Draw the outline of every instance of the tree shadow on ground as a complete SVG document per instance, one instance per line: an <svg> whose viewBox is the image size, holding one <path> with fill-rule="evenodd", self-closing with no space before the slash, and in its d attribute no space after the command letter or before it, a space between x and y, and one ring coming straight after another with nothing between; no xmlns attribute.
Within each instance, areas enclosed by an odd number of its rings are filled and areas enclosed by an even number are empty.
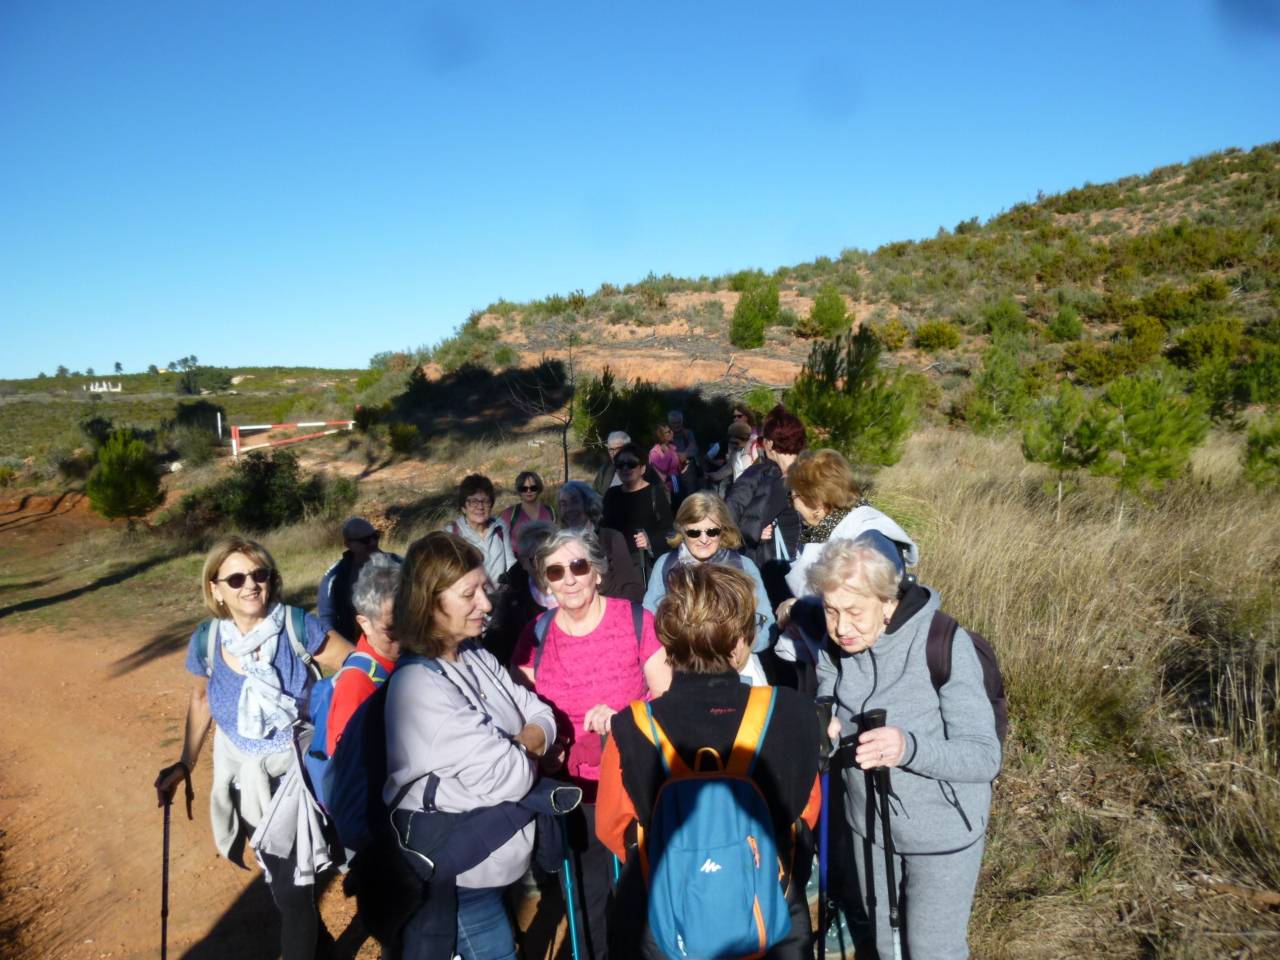
<svg viewBox="0 0 1280 960"><path fill-rule="evenodd" d="M143 572L168 561L180 554L173 552L164 552L138 562L127 565L81 586L45 597L39 597L21 601L0 608L0 619L15 614L40 609L71 600L106 587L117 585Z"/></svg>

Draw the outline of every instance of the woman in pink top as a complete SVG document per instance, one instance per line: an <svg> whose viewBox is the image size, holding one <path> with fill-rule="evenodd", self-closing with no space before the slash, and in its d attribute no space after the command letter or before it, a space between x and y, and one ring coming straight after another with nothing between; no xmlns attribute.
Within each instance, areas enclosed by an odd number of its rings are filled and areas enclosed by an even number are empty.
<svg viewBox="0 0 1280 960"><path fill-rule="evenodd" d="M556 515L552 509L539 501L543 488L543 481L536 472L527 470L519 473L514 484L521 500L505 509L500 518L506 523L511 536L511 542L514 554L519 557L519 533L526 523L537 522L556 523Z"/></svg>
<svg viewBox="0 0 1280 960"><path fill-rule="evenodd" d="M580 932L579 955L600 960L606 956L605 914L612 875L611 855L595 834L595 802L603 745L613 715L634 700L655 697L665 692L671 681L671 669L655 632L652 614L627 600L603 597L597 590L609 563L594 534L578 530L561 530L546 540L534 555L534 574L541 587L553 594L559 606L528 625L517 646L512 663L556 713L558 737L544 761L544 771L559 770L583 790L583 806L566 820L571 847L575 852L575 895Z"/></svg>
<svg viewBox="0 0 1280 960"><path fill-rule="evenodd" d="M671 427L665 424L660 424L655 431L656 442L648 453L648 463L662 478L669 492L676 492L676 479L680 474L680 458L674 442L674 435Z"/></svg>

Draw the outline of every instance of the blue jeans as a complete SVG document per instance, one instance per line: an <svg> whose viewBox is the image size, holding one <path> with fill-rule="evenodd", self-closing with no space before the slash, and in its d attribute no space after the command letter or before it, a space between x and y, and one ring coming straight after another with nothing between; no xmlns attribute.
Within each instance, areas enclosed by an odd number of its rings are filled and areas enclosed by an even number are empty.
<svg viewBox="0 0 1280 960"><path fill-rule="evenodd" d="M515 960L516 956L513 936L502 888L459 888L457 890L457 953L465 960Z"/></svg>

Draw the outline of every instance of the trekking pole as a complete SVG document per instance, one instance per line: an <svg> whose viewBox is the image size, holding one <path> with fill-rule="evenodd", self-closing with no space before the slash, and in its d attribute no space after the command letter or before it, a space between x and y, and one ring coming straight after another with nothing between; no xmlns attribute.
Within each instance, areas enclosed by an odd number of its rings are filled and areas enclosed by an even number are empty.
<svg viewBox="0 0 1280 960"><path fill-rule="evenodd" d="M172 791L164 798L163 807L162 889L161 920L161 945L160 954L161 960L167 960L167 930L169 910L169 876L171 811L173 799ZM187 819L192 820L192 802L194 798L194 792L190 779L190 773L183 763Z"/></svg>
<svg viewBox="0 0 1280 960"><path fill-rule="evenodd" d="M827 933L832 918L828 900L829 837L829 786L830 760L832 752L831 738L828 734L834 702L832 697L820 697L816 702L820 728L820 779L821 803L819 815L818 856L819 903L818 932L818 960L825 960Z"/></svg>
<svg viewBox="0 0 1280 960"><path fill-rule="evenodd" d="M894 960L901 960L900 917L898 892L896 882L895 853L890 826L889 810L890 776L888 768L878 767L872 772L876 791L879 795L879 813L882 831L885 865L885 874L889 905L889 920L894 952ZM876 729L886 725L886 711L881 709L865 711L863 729Z"/></svg>
<svg viewBox="0 0 1280 960"><path fill-rule="evenodd" d="M573 960L580 960L578 940L576 926L576 912L574 902L574 889L572 877L573 866L571 850L568 835L568 824L563 831L564 841L564 855L562 868L565 881L565 892L568 930Z"/></svg>

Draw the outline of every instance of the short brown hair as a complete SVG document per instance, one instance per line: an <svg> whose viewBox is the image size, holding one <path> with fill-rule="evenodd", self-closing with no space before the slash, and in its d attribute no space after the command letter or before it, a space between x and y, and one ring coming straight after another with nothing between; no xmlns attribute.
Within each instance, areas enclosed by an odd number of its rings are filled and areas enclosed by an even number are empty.
<svg viewBox="0 0 1280 960"><path fill-rule="evenodd" d="M783 454L797 454L807 446L806 432L803 422L794 414L788 411L782 404L778 404L766 416L761 429L761 434L764 439L769 441L776 451Z"/></svg>
<svg viewBox="0 0 1280 960"><path fill-rule="evenodd" d="M464 509L466 500L476 494L482 494L488 498L491 508L495 501L495 489L493 484L487 476L480 474L472 474L465 477L458 486L457 504L460 511Z"/></svg>
<svg viewBox="0 0 1280 960"><path fill-rule="evenodd" d="M806 451L800 454L787 472L787 483L795 495L801 497L810 506L827 510L840 509L856 505L862 496L850 464L840 453L832 449L821 449L816 451Z"/></svg>
<svg viewBox="0 0 1280 960"><path fill-rule="evenodd" d="M282 578L271 555L264 546L257 542L239 535L229 535L217 541L206 555L202 571L202 595L205 606L215 617L226 618L228 614L227 608L213 598L212 585L222 564L231 556L238 553L244 555L258 566L267 568L271 574L267 584L266 606L270 607L282 594Z"/></svg>
<svg viewBox="0 0 1280 960"><path fill-rule="evenodd" d="M675 549L684 539L684 528L688 525L704 520L708 520L721 529L721 545L729 549L738 551L743 545L742 536L730 513L724 500L716 494L705 491L700 491L689 495L682 503L675 517L675 533L667 542Z"/></svg>
<svg viewBox="0 0 1280 960"><path fill-rule="evenodd" d="M405 557L400 583L395 596L393 618L395 636L410 653L432 658L440 656L444 651L443 639L437 630L436 621L440 594L474 569L484 567L484 557L477 548L458 537L443 531L432 531L410 545Z"/></svg>
<svg viewBox="0 0 1280 960"><path fill-rule="evenodd" d="M713 673L733 669L731 654L740 640L747 642L755 636L756 601L754 584L750 577L737 569L717 564L683 564L675 567L667 577L667 593L658 605L655 627L673 669L693 673Z"/></svg>

